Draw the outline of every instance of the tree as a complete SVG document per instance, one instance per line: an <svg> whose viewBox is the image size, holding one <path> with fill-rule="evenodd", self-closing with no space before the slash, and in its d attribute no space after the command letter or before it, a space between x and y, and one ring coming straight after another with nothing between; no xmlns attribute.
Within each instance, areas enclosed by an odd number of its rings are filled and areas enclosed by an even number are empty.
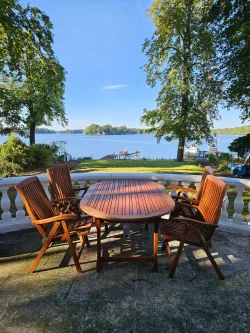
<svg viewBox="0 0 250 333"><path fill-rule="evenodd" d="M101 134L101 130L99 125L95 124L90 124L92 125L87 126L85 130L84 129L84 134L88 135L92 135Z"/></svg>
<svg viewBox="0 0 250 333"><path fill-rule="evenodd" d="M53 120L58 120L63 125L67 123L65 115L63 97L64 93L65 71L58 61L55 57L52 47L53 39L52 31L53 26L48 16L37 8L28 6L23 8L17 0L2 0L0 4L0 119L2 119L0 127L0 132L5 134L13 130L24 135L23 127L28 125L30 134L30 144L35 143L35 127L41 125L50 125Z"/></svg>
<svg viewBox="0 0 250 333"><path fill-rule="evenodd" d="M53 26L46 14L37 8L29 5L23 8L18 0L1 0L0 3L0 73L9 73L15 71L15 74L20 74L27 55L25 51L28 45L31 52L42 58L46 55L53 55L52 45L53 41L53 36L51 32Z"/></svg>
<svg viewBox="0 0 250 333"><path fill-rule="evenodd" d="M236 139L232 142L228 148L230 151L235 152L237 153L239 157L246 158L250 153L250 134L245 135L247 136L243 136Z"/></svg>
<svg viewBox="0 0 250 333"><path fill-rule="evenodd" d="M101 126L102 133L106 134L104 135L109 135L113 134L113 127L109 124Z"/></svg>
<svg viewBox="0 0 250 333"><path fill-rule="evenodd" d="M148 12L155 26L155 31L151 39L146 39L143 45L143 50L148 58L148 63L142 67L147 75L147 83L154 88L158 82L161 87L156 100L156 109L152 110L144 109L144 114L141 118L142 122L149 126L147 132L155 133L156 139L160 140L162 136L169 134L164 138L168 141L178 139L177 161L183 161L184 147L189 140L200 144L202 139L212 142L210 131L214 120L219 118L217 106L221 96L221 83L215 71L216 63L216 55L213 42L213 37L209 29L209 24L202 19L208 13L212 0L203 1L199 0L155 0Z"/></svg>
<svg viewBox="0 0 250 333"><path fill-rule="evenodd" d="M211 27L217 39L217 52L220 56L219 68L218 69L223 75L223 79L225 83L225 97L228 107L235 107L241 109L241 118L242 122L250 118L250 63L249 59L250 55L250 1L244 0L232 0L228 1L222 0L215 0L210 12L209 19L212 23Z"/></svg>
<svg viewBox="0 0 250 333"><path fill-rule="evenodd" d="M37 126L43 125L50 126L52 121L56 120L63 125L67 123L64 106L64 93L65 71L56 59L51 57L47 59L40 60L35 57L25 64L25 74L23 77L21 82L13 79L11 83L11 87L3 87L3 90L7 90L11 89L11 94L9 94L7 99L7 92L4 104L2 108L7 113L14 109L15 110L19 110L19 115L21 111L23 121L29 129L30 145L35 144L35 130Z"/></svg>

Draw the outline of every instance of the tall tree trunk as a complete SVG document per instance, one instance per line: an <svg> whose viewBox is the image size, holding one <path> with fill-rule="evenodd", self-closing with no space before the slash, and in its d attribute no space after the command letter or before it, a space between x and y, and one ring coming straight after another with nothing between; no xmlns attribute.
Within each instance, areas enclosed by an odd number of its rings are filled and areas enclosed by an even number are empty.
<svg viewBox="0 0 250 333"><path fill-rule="evenodd" d="M35 144L35 131L36 125L34 121L31 121L30 124L30 129L29 127L30 135L30 146L34 144Z"/></svg>
<svg viewBox="0 0 250 333"><path fill-rule="evenodd" d="M29 134L30 142L30 146L34 144L35 144L35 130L36 126L35 115L34 111L33 104L31 101L28 105L28 109L30 114L29 117Z"/></svg>
<svg viewBox="0 0 250 333"><path fill-rule="evenodd" d="M190 61L191 39L191 32L190 28L191 16L192 12L193 0L186 0L185 2L187 10L186 25L186 29L184 33L183 46L183 81L182 104L182 110L181 114L183 130L180 134L178 146L177 157L177 162L183 162L184 156L185 134L187 130L186 125L187 118L189 110L189 89L190 81L189 83L190 75Z"/></svg>
<svg viewBox="0 0 250 333"><path fill-rule="evenodd" d="M185 140L184 138L180 138L179 140L177 154L177 162L182 162L184 157L184 152Z"/></svg>

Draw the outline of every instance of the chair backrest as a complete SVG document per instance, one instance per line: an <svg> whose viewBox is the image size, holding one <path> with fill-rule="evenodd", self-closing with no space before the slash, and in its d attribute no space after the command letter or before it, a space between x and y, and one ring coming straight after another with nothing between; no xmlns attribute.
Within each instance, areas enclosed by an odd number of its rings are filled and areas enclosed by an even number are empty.
<svg viewBox="0 0 250 333"><path fill-rule="evenodd" d="M31 177L26 179L19 183L16 187L24 203L28 213L32 221L44 219L52 217L58 215L58 213L52 205L47 196L43 187L41 183L37 177Z"/></svg>
<svg viewBox="0 0 250 333"><path fill-rule="evenodd" d="M202 193L206 178L209 175L214 175L214 171L210 166L206 166L203 171L200 184L198 189L196 195L195 199L198 201L200 201Z"/></svg>
<svg viewBox="0 0 250 333"><path fill-rule="evenodd" d="M66 164L59 164L57 165L47 169L47 172L51 188L51 195L53 199L61 199L67 197L74 197L75 195L73 189L72 183L68 167Z"/></svg>
<svg viewBox="0 0 250 333"><path fill-rule="evenodd" d="M202 215L205 222L210 223L217 224L219 220L223 201L227 188L227 184L218 178L212 175L208 175L205 182L200 202L198 208L199 211Z"/></svg>

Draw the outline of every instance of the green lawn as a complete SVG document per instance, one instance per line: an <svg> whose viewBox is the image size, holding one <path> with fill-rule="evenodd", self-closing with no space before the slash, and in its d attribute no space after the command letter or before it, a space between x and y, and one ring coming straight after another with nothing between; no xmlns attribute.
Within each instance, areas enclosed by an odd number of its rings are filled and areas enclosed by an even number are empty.
<svg viewBox="0 0 250 333"><path fill-rule="evenodd" d="M177 162L172 160L88 160L80 162L73 172L90 172L97 173L95 172L108 173L122 172L141 173L170 173L201 174L204 167L197 166L194 161Z"/></svg>
<svg viewBox="0 0 250 333"><path fill-rule="evenodd" d="M177 162L173 160L89 160L80 162L76 168L71 172L78 173L84 172L103 173L127 172L136 173L169 173L192 174L202 174L203 167L199 166L193 161ZM233 204L236 197L236 193L234 188L231 188L228 192L229 201L229 205L228 210L229 218L232 218L234 211ZM244 208L242 213L246 221L248 215L248 211L247 206L250 200L250 191L248 188L243 194ZM220 172L216 173L216 175L220 176ZM225 172L221 175L226 176ZM230 173L228 176L231 177Z"/></svg>

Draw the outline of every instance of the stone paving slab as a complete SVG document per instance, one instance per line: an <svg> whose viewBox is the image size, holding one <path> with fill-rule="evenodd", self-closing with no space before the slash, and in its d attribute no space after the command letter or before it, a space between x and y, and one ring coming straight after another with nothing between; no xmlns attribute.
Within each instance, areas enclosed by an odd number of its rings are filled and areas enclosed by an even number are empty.
<svg viewBox="0 0 250 333"><path fill-rule="evenodd" d="M49 249L40 263L36 272L32 275L27 273L41 245L41 239L37 231L32 229L0 235L0 333L69 333L120 332L124 333L187 332L233 332L249 332L250 319L250 238L218 231L214 234L212 253L226 278L224 281L220 281L202 250L189 246L185 246L174 279L168 279L170 263L166 253L161 251L161 240L159 244L159 273L153 272L151 263L106 263L102 265L102 271L98 274L95 269L96 261L96 239L95 228L92 228L90 239L92 247L83 251L80 261L84 274L77 274L73 261L69 253L67 244L59 244ZM105 255L118 256L122 247L129 253L140 255L150 254L152 246L152 226L147 233L142 225L131 225L131 234L124 233L118 224L110 227L108 234L103 230L103 246ZM179 242L172 242L171 245L175 252Z"/></svg>

